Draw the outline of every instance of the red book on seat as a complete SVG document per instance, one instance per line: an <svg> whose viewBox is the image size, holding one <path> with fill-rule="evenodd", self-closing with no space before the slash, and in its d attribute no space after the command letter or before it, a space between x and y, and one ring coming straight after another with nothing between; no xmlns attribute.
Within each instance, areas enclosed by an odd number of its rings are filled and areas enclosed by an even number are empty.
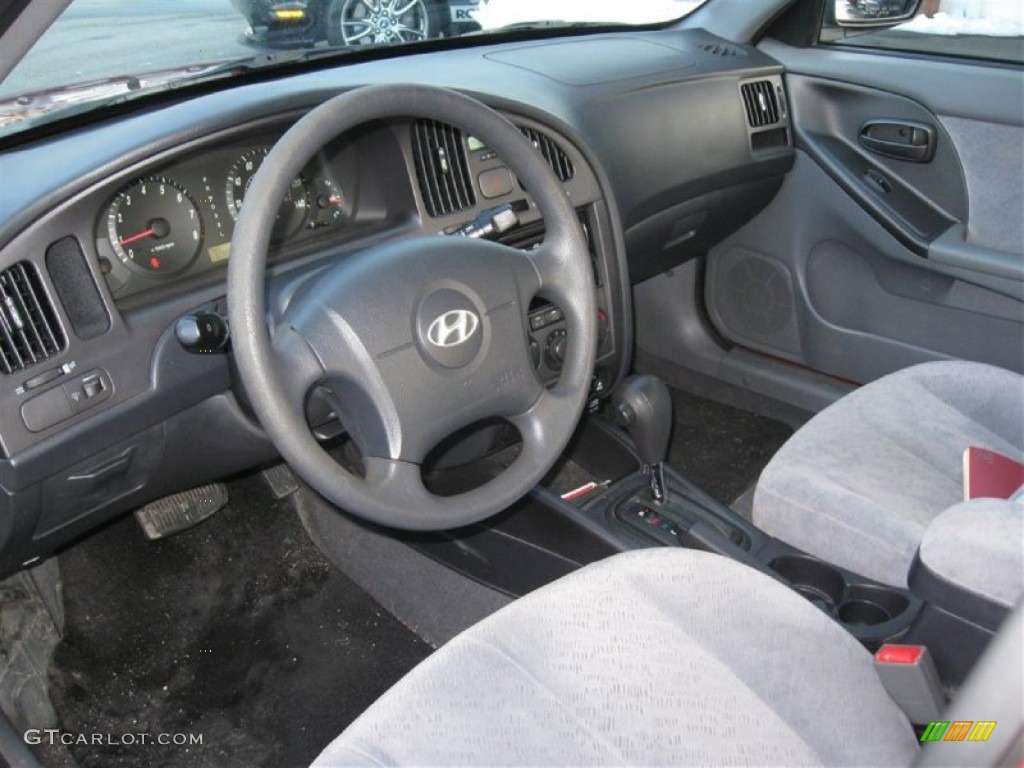
<svg viewBox="0 0 1024 768"><path fill-rule="evenodd" d="M1024 484L1024 465L1020 462L995 452L972 446L965 449L963 457L964 481L964 494L965 500L977 498L990 498L1007 499L1015 495Z"/></svg>

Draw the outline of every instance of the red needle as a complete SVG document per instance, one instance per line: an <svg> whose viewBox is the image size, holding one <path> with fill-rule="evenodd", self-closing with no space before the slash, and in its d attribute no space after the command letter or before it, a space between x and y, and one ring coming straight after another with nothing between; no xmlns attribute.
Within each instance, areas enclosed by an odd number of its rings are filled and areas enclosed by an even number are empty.
<svg viewBox="0 0 1024 768"><path fill-rule="evenodd" d="M123 246L151 236L156 233L152 227L131 236L123 239L117 244Z"/></svg>

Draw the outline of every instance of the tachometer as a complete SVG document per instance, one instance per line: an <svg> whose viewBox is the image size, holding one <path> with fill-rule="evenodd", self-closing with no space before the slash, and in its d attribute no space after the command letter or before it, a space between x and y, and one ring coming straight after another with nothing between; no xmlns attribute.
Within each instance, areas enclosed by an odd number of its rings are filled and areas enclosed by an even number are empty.
<svg viewBox="0 0 1024 768"><path fill-rule="evenodd" d="M306 222L310 212L310 193L308 184L302 176L298 176L291 182L278 211L271 237L275 242L287 239L301 229ZM229 171L226 186L226 196L229 209L233 217L237 219L252 180L269 151L269 147L259 147L243 153L234 163Z"/></svg>
<svg viewBox="0 0 1024 768"><path fill-rule="evenodd" d="M107 236L116 255L128 267L151 276L162 276L174 274L188 267L200 252L204 239L204 224L196 203L185 189L165 178L144 178L132 183L121 191L110 204L107 213Z"/></svg>

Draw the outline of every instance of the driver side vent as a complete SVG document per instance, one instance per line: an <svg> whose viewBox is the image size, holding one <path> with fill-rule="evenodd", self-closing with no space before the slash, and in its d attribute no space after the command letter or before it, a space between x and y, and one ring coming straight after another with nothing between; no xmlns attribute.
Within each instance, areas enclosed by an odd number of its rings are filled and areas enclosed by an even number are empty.
<svg viewBox="0 0 1024 768"><path fill-rule="evenodd" d="M449 215L472 207L476 201L470 175L461 130L438 121L428 120L418 120L412 126L412 149L421 195L430 217Z"/></svg>
<svg viewBox="0 0 1024 768"><path fill-rule="evenodd" d="M53 305L34 266L26 262L20 262L0 273L0 369L8 374L24 370L57 354L65 347L66 340Z"/></svg>
<svg viewBox="0 0 1024 768"><path fill-rule="evenodd" d="M770 80L743 83L740 88L749 125L754 128L772 125L779 122L781 117L778 99L774 85Z"/></svg>
<svg viewBox="0 0 1024 768"><path fill-rule="evenodd" d="M573 164L565 152L549 137L535 129L519 125L521 131L526 137L541 153L558 179L564 183L573 178L575 171Z"/></svg>

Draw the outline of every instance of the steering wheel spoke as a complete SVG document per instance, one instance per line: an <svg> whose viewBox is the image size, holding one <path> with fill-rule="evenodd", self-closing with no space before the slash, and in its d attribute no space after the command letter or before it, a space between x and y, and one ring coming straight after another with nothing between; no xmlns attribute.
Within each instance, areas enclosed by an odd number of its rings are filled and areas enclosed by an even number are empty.
<svg viewBox="0 0 1024 768"><path fill-rule="evenodd" d="M282 388L289 402L303 405L311 390L324 379L325 373L323 365L305 337L288 323L279 323L272 331L272 348L274 357L280 367Z"/></svg>
<svg viewBox="0 0 1024 768"><path fill-rule="evenodd" d="M542 243L535 249L525 252L536 273L538 280L538 291L543 294L551 290L553 286L559 286L564 280L566 263L571 263L574 256L570 242L557 231L548 233Z"/></svg>

